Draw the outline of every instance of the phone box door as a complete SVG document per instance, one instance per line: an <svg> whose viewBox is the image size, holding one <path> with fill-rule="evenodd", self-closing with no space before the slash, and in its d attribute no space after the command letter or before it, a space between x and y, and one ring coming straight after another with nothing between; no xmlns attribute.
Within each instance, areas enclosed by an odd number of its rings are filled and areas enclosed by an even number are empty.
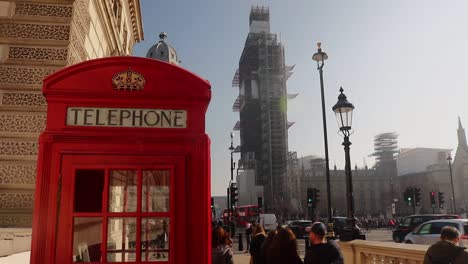
<svg viewBox="0 0 468 264"><path fill-rule="evenodd" d="M75 263L80 262L103 263L125 262L140 263L185 263L184 237L184 224L178 222L185 219L184 188L183 182L184 168L183 158L173 159L153 157L110 155L64 155L62 161L61 183L62 187L59 217L58 241L56 255L56 263Z"/></svg>

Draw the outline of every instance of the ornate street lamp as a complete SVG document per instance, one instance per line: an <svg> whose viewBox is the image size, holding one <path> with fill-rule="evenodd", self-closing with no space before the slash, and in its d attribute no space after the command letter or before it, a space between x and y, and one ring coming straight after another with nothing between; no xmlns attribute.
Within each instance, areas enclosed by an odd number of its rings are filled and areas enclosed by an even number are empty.
<svg viewBox="0 0 468 264"><path fill-rule="evenodd" d="M313 60L317 62L317 68L319 72L320 80L321 92L322 114L323 127L324 135L325 157L325 173L326 177L327 199L327 214L328 230L327 239L334 239L332 214L331 199L330 177L329 164L328 148L327 129L326 117L325 108L324 87L323 80L323 71L324 61L328 59L328 55L321 50L321 44L320 41L317 45L318 49L316 53L312 57Z"/></svg>
<svg viewBox="0 0 468 264"><path fill-rule="evenodd" d="M343 93L344 89L340 87L340 94L338 97L338 101L332 108L335 113L340 131L344 137L344 141L343 144L345 152L345 166L346 186L347 208L347 224L340 238L341 241L350 241L356 239L365 239L365 237L357 226L354 214L354 202L353 191L350 156L350 148L351 142L349 141L349 137L352 133L351 126L352 128L352 115L354 108L353 104L347 101L347 97Z"/></svg>
<svg viewBox="0 0 468 264"><path fill-rule="evenodd" d="M456 209L456 204L455 199L454 188L452 172L452 158L450 154L450 152L447 158L449 165L450 178L451 182L452 199L452 210L453 214L457 214Z"/></svg>

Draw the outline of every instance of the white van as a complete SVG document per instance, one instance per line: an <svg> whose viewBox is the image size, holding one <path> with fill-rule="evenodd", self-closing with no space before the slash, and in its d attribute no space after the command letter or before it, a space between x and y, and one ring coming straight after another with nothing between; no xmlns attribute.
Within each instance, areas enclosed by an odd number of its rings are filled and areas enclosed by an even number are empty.
<svg viewBox="0 0 468 264"><path fill-rule="evenodd" d="M276 214L260 214L260 225L266 230L264 231L269 231L277 228L277 219L275 215Z"/></svg>

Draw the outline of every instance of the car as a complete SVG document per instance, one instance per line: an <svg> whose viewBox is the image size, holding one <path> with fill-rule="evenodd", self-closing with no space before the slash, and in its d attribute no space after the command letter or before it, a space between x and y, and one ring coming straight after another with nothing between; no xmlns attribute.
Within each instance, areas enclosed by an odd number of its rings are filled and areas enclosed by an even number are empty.
<svg viewBox="0 0 468 264"><path fill-rule="evenodd" d="M417 227L421 224L432 220L443 219L458 219L462 218L458 215L448 214L421 214L419 215L412 215L407 217L403 219L401 223L394 228L392 232L392 237L395 242L399 243L403 242L406 235L411 232Z"/></svg>
<svg viewBox="0 0 468 264"><path fill-rule="evenodd" d="M293 221L288 221L288 223L287 225L295 235L297 239L298 238L302 238L307 237L307 232L305 231L306 227L308 227L312 225L312 221L308 220L291 220Z"/></svg>
<svg viewBox="0 0 468 264"><path fill-rule="evenodd" d="M333 231L335 234L335 236L340 236L343 232L343 230L346 225L346 217L332 217L333 223Z"/></svg>
<svg viewBox="0 0 468 264"><path fill-rule="evenodd" d="M440 234L443 227L447 226L451 226L457 228L460 232L461 235L460 240L460 246L468 245L468 219L441 219L437 220L432 220L427 222L420 225L412 232L411 232L404 237L404 242L410 244L418 244L431 245L435 243L440 240Z"/></svg>

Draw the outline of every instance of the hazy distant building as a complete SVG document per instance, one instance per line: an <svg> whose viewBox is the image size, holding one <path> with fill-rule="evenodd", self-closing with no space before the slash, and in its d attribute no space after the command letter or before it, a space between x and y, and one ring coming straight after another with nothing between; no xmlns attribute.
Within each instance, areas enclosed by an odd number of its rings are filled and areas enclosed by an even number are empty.
<svg viewBox="0 0 468 264"><path fill-rule="evenodd" d="M240 119L233 128L240 131L241 152L240 165L245 170L253 170L254 183L258 186L263 186L264 203L266 211L273 212L280 212L283 208L287 208L287 181L286 177L288 146L288 135L287 130L292 123L288 123L287 116L287 100L286 81L291 74L292 67L285 66L284 47L278 40L277 34L270 33L270 13L267 7L256 6L251 9L249 20L250 29L239 62L239 67L235 74L233 81L233 87L239 87L239 95L233 106L233 110L240 113Z"/></svg>
<svg viewBox="0 0 468 264"><path fill-rule="evenodd" d="M396 158L397 168L397 175L399 176L416 173L425 172L428 166L436 164L446 164L447 160L446 159L451 151L451 149L427 148L402 148L398 154Z"/></svg>
<svg viewBox="0 0 468 264"><path fill-rule="evenodd" d="M460 118L459 119L459 126L457 131L458 139L458 144L453 165L453 177L457 210L464 211L464 212L468 210L468 147L464 128L462 126Z"/></svg>

